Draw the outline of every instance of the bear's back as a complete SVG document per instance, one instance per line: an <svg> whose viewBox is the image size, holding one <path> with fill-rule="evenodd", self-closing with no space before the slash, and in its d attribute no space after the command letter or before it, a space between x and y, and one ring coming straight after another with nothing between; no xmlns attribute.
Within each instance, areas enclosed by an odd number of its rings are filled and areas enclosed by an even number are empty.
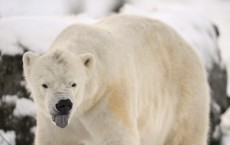
<svg viewBox="0 0 230 145"><path fill-rule="evenodd" d="M51 49L67 49L77 54L78 55L86 53L91 53L95 55L98 63L102 68L106 75L110 78L121 77L116 74L121 74L122 71L124 76L133 80L139 80L138 84L143 82L143 86L149 85L148 81L155 82L163 82L178 81L181 73L180 67L185 68L182 70L191 70L186 67L193 67L183 64L200 64L199 59L192 49L174 30L165 24L157 20L137 16L127 15L116 15L107 18L93 25L76 24L69 27L61 33L54 43ZM103 69L104 66L107 69ZM162 84L158 85L162 87Z"/></svg>

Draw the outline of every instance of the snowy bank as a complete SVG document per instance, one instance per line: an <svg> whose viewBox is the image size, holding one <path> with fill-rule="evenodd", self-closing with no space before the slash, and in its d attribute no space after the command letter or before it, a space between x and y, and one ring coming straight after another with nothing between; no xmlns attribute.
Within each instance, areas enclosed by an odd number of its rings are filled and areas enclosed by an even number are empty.
<svg viewBox="0 0 230 145"><path fill-rule="evenodd" d="M63 29L72 24L79 23L92 23L96 20L84 15L80 15L76 17L22 17L18 17L4 18L0 19L0 50L2 55L6 54L11 55L22 54L25 50L26 49L36 52L41 53L48 49L51 44L57 36Z"/></svg>

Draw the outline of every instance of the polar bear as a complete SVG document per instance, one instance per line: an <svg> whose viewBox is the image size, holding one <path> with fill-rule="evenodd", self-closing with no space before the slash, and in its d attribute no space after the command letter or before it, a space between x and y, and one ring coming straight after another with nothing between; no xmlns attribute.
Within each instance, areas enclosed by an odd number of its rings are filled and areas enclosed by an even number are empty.
<svg viewBox="0 0 230 145"><path fill-rule="evenodd" d="M37 127L36 132L35 145L207 145L207 140L209 117L209 90L204 69L198 56L193 50L176 32L160 21L137 16L127 15L116 15L104 19L93 25L76 24L69 27L62 32L56 39L49 50L44 54L40 55L30 52L25 53L23 57L23 64L25 77L37 107Z"/></svg>

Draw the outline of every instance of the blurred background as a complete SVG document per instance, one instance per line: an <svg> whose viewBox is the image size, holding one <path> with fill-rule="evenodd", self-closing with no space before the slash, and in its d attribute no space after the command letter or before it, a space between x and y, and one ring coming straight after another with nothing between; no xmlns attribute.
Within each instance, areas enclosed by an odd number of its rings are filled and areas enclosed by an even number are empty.
<svg viewBox="0 0 230 145"><path fill-rule="evenodd" d="M65 28L72 24L79 23L92 24L107 16L119 13L131 14L145 16L154 19L158 19L166 23L175 29L199 54L206 68L209 83L211 91L210 92L212 99L210 106L210 131L208 144L213 145L230 145L230 112L229 108L230 102L230 29L230 0L0 0L0 145L32 145L36 126L36 109L32 99L26 89L26 84L23 78L22 63L22 56L24 52L31 51L42 53L47 50L57 35Z"/></svg>

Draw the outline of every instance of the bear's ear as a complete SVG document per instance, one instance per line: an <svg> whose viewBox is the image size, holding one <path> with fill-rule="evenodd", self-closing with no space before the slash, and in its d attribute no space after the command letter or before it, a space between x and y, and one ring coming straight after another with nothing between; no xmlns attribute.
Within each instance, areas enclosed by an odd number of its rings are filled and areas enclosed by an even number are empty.
<svg viewBox="0 0 230 145"><path fill-rule="evenodd" d="M33 63L36 58L38 58L38 54L36 54L32 52L26 52L25 54L24 52L23 59L23 65L27 67L30 67Z"/></svg>
<svg viewBox="0 0 230 145"><path fill-rule="evenodd" d="M34 53L30 52L26 52L25 54L24 52L23 59L23 68L25 77L28 78L31 66L33 64L34 60L36 60L38 57L38 55Z"/></svg>
<svg viewBox="0 0 230 145"><path fill-rule="evenodd" d="M95 64L95 56L92 54L86 53L88 54L82 54L80 57L85 67L89 69L90 70L92 70L94 68Z"/></svg>

